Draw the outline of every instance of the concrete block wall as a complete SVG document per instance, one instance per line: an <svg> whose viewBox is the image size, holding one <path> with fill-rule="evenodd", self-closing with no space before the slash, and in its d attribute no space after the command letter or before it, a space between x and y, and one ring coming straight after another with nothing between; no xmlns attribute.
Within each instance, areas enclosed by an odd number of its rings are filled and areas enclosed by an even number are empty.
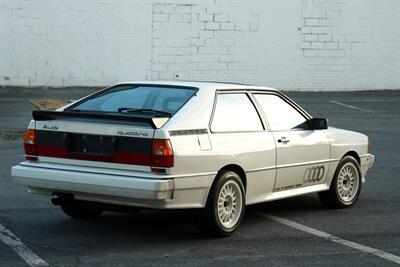
<svg viewBox="0 0 400 267"><path fill-rule="evenodd" d="M374 89L400 89L400 0L292 0L273 1L205 0L169 0L165 1L145 0L126 1L88 0L0 0L0 85L47 86L106 86L120 81L139 80L213 80L260 84L290 90L351 90Z"/></svg>

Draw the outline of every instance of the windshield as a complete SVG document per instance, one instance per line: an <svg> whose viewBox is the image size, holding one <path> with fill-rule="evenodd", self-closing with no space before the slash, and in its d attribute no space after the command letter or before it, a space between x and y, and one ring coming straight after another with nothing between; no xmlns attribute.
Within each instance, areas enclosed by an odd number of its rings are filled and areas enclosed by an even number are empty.
<svg viewBox="0 0 400 267"><path fill-rule="evenodd" d="M174 115L196 92L198 88L186 87L169 86L155 85L120 85L94 95L72 106L69 110L76 111L93 111L116 112L126 112L133 113L137 112L153 114L157 112L161 114L169 114Z"/></svg>

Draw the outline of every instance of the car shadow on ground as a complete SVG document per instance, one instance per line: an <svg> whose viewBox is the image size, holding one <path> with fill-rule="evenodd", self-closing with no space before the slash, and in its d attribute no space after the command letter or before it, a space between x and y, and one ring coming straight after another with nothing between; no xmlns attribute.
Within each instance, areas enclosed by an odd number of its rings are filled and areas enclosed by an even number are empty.
<svg viewBox="0 0 400 267"><path fill-rule="evenodd" d="M55 212L53 219L42 222L44 227L48 233L52 232L56 234L61 232L78 237L84 235L103 239L104 241L109 238L116 239L121 241L125 239L130 242L134 240L147 241L157 240L158 241L163 240L167 241L177 239L181 240L208 239L208 237L200 233L197 229L196 224L198 220L198 215L196 210L153 210L145 209L139 214L130 214L110 212L105 212L99 219L85 221L72 219L65 215L59 210ZM319 201L317 196L304 196L294 198L254 205L248 206L242 224L251 228L251 224L260 222L262 219L259 214L291 213L292 212L306 214L317 213L327 209Z"/></svg>
<svg viewBox="0 0 400 267"><path fill-rule="evenodd" d="M316 211L318 212L326 208L319 200L317 194L311 194L309 195L301 196L269 202L253 205L248 206L248 212L289 212L293 211L305 213L311 213Z"/></svg>

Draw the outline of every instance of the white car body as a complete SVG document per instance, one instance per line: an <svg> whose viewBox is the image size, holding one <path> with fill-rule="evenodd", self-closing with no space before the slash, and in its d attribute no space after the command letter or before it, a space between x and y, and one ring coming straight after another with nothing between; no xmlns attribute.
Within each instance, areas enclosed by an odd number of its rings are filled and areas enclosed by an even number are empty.
<svg viewBox="0 0 400 267"><path fill-rule="evenodd" d="M275 94L286 100L306 118L312 118L305 111L274 88L234 84L199 82L145 82L125 83L130 84L186 86L199 88L197 92L172 118L159 118L154 129L117 123L107 124L96 121L72 121L68 119L31 121L28 128L42 131L71 133L100 134L106 136L121 136L148 139L170 139L174 154L174 167L165 168L165 173L153 173L150 166L103 162L91 160L38 156L36 160L30 160L22 162L12 168L12 175L17 183L28 187L30 192L51 195L56 192L72 193L75 199L129 206L153 208L204 208L215 178L222 169L229 169L239 173L245 188L245 205L276 200L329 189L339 162L345 155L352 155L359 163L363 183L368 170L372 165L375 157L368 152L368 138L363 134L331 127L323 130L295 130L271 131L258 105L254 104L265 129L258 131L232 132L214 132L211 127L217 95L230 92L248 94L252 92ZM278 142L283 137L290 141ZM67 106L57 111L62 113ZM249 95L251 102L256 99Z"/></svg>

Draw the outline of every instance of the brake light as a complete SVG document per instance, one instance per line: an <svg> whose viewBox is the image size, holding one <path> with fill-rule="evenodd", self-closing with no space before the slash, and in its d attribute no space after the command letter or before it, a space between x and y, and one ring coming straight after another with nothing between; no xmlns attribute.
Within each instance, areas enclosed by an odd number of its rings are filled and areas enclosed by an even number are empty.
<svg viewBox="0 0 400 267"><path fill-rule="evenodd" d="M25 134L24 137L24 148L27 160L37 160L38 150L37 151L36 138L36 133L34 129L28 129Z"/></svg>
<svg viewBox="0 0 400 267"><path fill-rule="evenodd" d="M173 167L174 163L174 156L172 147L171 143L169 139L153 139L151 158L150 162L152 167L165 167L163 168Z"/></svg>

